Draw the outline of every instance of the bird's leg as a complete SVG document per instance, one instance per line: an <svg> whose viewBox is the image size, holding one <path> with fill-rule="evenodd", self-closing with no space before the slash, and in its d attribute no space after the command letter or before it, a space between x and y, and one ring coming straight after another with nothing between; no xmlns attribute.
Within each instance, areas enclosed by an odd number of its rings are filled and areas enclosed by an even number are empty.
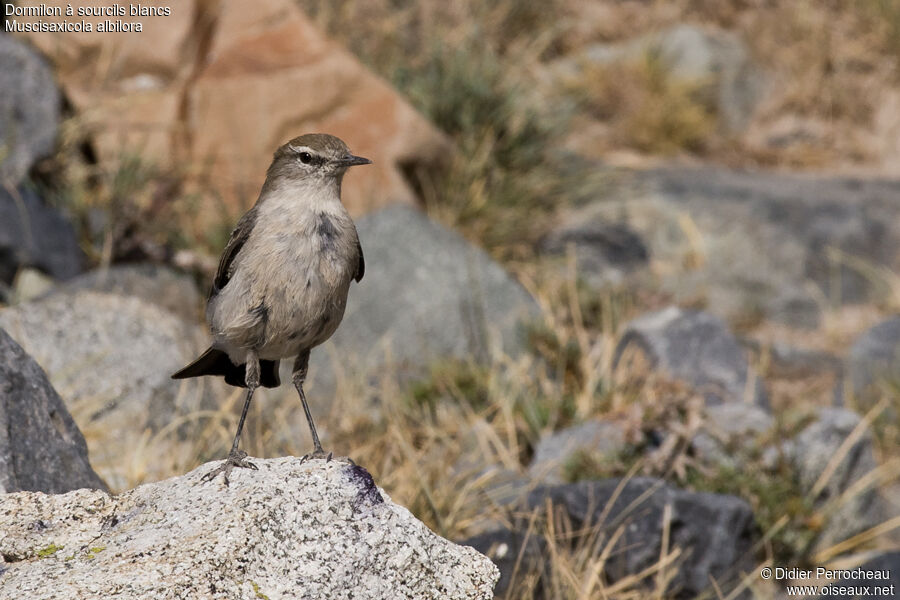
<svg viewBox="0 0 900 600"><path fill-rule="evenodd" d="M201 481L209 481L216 477L219 473L223 473L225 485L229 483L229 474L234 467L257 469L256 465L246 459L247 453L238 449L241 435L253 394L259 385L260 369L258 356L255 351L249 351L247 355L245 381L247 388L247 392L238 426L231 449L224 463L203 477Z"/></svg>
<svg viewBox="0 0 900 600"><path fill-rule="evenodd" d="M332 454L324 451L319 440L315 425L304 392L303 387L308 371L308 363L310 355L309 349L297 356L294 365L292 379L294 385L300 397L308 424L310 429L312 439L314 446L314 451L310 454L305 455L301 460L304 461L314 458L324 458L331 461Z"/></svg>

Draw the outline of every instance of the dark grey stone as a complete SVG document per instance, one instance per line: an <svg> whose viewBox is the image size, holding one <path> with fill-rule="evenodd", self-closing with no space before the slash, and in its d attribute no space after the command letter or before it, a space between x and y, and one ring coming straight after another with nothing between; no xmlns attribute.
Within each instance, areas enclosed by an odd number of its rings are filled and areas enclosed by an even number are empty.
<svg viewBox="0 0 900 600"><path fill-rule="evenodd" d="M614 366L634 351L640 352L647 358L652 366L690 384L703 394L709 405L744 401L748 388L749 367L742 348L723 322L709 313L670 307L659 311L643 315L627 324L615 352ZM751 400L759 406L767 407L767 401L760 382L750 382Z"/></svg>
<svg viewBox="0 0 900 600"><path fill-rule="evenodd" d="M500 578L494 589L494 597L502 597L509 589L514 580L513 576L520 578L535 571L541 571L547 566L543 556L546 543L542 536L533 532L529 536L524 532L519 532L504 528L482 533L458 542L461 545L471 546L489 558L500 569Z"/></svg>
<svg viewBox="0 0 900 600"><path fill-rule="evenodd" d="M85 259L73 227L69 221L55 209L44 202L34 190L24 186L10 189L0 186L0 282L10 283L19 269L23 267L34 267L57 279L69 279L82 271Z"/></svg>
<svg viewBox="0 0 900 600"><path fill-rule="evenodd" d="M869 387L882 382L900 384L900 317L893 317L876 325L861 335L854 343L850 350L847 362L847 374L854 394L863 394Z"/></svg>
<svg viewBox="0 0 900 600"><path fill-rule="evenodd" d="M677 572L668 589L676 598L691 598L708 589L712 580L722 589L730 589L743 572L749 572L755 565L751 552L756 533L756 527L750 506L743 500L732 496L684 491L655 478L638 477L624 482L619 479L588 481L565 485L539 488L529 495L526 507L531 510L542 510L548 500L571 521L573 530L596 527L608 538L623 525L623 535L617 541L606 563L605 574L610 583L650 567L659 561L663 536L664 511L667 505L671 507L669 550L681 548L682 559L676 562Z"/></svg>
<svg viewBox="0 0 900 600"><path fill-rule="evenodd" d="M569 247L573 247L579 273L595 284L600 284L621 279L622 275L646 265L649 259L649 251L640 236L623 223L611 223L599 220L595 220L587 223L582 222L566 225L552 232L541 241L540 246L542 253L553 256L565 255Z"/></svg>
<svg viewBox="0 0 900 600"><path fill-rule="evenodd" d="M900 594L900 551L894 551L884 553L872 558L854 569L849 569L849 577L841 578L825 590L820 596L830 598L839 597L851 599L868 598L875 600L895 600ZM877 575L873 577L865 577L861 571L878 571ZM849 587L856 588L850 593L842 593L837 587ZM879 588L877 594L875 588Z"/></svg>
<svg viewBox="0 0 900 600"><path fill-rule="evenodd" d="M62 493L81 488L108 489L89 464L87 447L83 436L41 368L4 330L0 328L0 492L39 491L49 493Z"/></svg>
<svg viewBox="0 0 900 600"><path fill-rule="evenodd" d="M0 158L0 183L15 186L21 182L37 159L47 156L52 152L56 138L60 115L60 94L55 84L51 69L40 55L20 39L9 35L0 35Z"/></svg>

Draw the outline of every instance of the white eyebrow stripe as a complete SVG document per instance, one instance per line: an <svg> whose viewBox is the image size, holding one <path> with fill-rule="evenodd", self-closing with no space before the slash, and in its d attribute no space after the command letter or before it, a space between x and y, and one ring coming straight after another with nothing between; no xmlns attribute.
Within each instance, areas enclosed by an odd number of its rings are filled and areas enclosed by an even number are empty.
<svg viewBox="0 0 900 600"><path fill-rule="evenodd" d="M302 152L307 152L313 155L313 151L309 147L305 146L299 146L289 145L289 149L293 152L298 154Z"/></svg>

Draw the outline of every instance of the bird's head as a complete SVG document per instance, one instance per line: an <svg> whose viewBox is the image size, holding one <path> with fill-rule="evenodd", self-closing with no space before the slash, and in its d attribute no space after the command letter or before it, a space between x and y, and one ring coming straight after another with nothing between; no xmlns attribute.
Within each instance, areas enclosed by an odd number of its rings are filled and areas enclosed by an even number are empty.
<svg viewBox="0 0 900 600"><path fill-rule="evenodd" d="M267 172L267 179L271 180L282 179L313 182L320 181L324 184L330 181L340 182L343 175L350 166L371 164L369 159L353 155L343 141L333 135L316 133L299 136L282 145L275 153L272 164Z"/></svg>

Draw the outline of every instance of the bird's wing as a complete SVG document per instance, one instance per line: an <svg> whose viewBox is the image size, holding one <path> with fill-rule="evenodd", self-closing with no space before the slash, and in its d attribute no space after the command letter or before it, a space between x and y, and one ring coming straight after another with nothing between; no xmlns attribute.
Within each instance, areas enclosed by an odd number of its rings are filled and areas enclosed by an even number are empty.
<svg viewBox="0 0 900 600"><path fill-rule="evenodd" d="M356 282L360 282L364 276L365 270L365 262L363 253L360 241L357 238L357 244L358 256L359 256L357 268L354 278Z"/></svg>
<svg viewBox="0 0 900 600"><path fill-rule="evenodd" d="M235 259L251 233L255 224L257 216L256 206L250 210L241 218L233 231L225 248L222 254L210 294L210 299L214 296L227 285L233 273L232 267Z"/></svg>

